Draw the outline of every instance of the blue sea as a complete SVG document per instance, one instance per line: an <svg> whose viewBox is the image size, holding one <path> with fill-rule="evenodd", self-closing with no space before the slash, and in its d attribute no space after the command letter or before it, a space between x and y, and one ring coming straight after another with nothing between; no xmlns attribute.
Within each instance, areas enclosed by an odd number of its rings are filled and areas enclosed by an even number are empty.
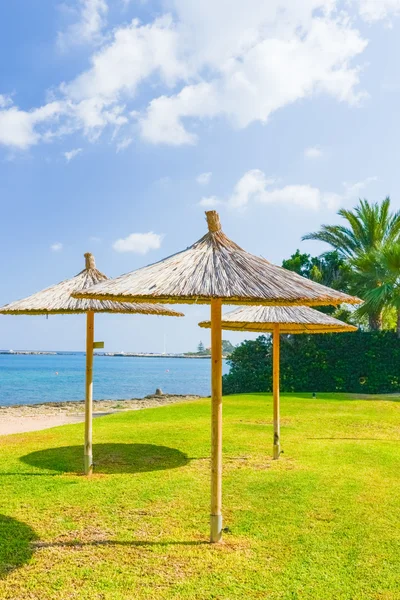
<svg viewBox="0 0 400 600"><path fill-rule="evenodd" d="M211 363L209 359L187 359L167 357L157 358L94 356L94 399L115 399L140 398L155 392L156 388L161 388L164 393L183 394L210 395L210 373ZM0 355L0 405L27 404L80 400L84 399L85 353L55 355ZM229 371L225 362L224 373Z"/></svg>

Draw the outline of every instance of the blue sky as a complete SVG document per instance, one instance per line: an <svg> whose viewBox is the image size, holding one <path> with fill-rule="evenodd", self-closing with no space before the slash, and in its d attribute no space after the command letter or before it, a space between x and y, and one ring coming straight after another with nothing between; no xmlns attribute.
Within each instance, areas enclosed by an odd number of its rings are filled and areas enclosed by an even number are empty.
<svg viewBox="0 0 400 600"><path fill-rule="evenodd" d="M390 194L394 207L399 208L398 147L400 124L399 100L400 0L296 0L247 0L170 0L154 2L150 0L13 0L0 6L0 192L1 196L0 246L2 270L0 304L16 300L77 273L82 268L84 251L94 252L98 267L111 277L127 272L189 246L205 232L204 209L218 208L225 232L241 246L278 264L298 248L317 254L325 248L314 242L301 242L301 236L327 222L335 222L338 207L353 207L359 196L377 201ZM192 350L201 338L207 344L209 335L195 325L209 313L207 307L182 307L186 320L147 317L98 316L96 338L105 340L107 350L162 351L165 333L168 351ZM0 317L0 348L82 349L84 336L83 317ZM244 336L230 333L225 336L236 343Z"/></svg>

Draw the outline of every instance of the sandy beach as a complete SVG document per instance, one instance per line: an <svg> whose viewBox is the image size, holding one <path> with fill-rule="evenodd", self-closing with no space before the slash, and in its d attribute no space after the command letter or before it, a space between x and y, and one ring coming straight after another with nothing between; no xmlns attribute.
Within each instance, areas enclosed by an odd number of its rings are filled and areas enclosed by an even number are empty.
<svg viewBox="0 0 400 600"><path fill-rule="evenodd" d="M0 407L0 436L41 430L63 425L84 422L84 401L75 402L48 403L31 405L16 405ZM172 395L165 394L160 396L152 395L141 399L103 400L93 401L93 416L96 418L121 411L146 409L186 401L197 400L200 396Z"/></svg>

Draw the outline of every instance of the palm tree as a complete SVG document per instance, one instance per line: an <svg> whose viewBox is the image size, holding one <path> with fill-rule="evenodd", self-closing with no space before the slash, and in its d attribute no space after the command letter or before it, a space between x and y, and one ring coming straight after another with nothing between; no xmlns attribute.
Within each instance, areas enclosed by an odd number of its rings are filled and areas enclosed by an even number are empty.
<svg viewBox="0 0 400 600"><path fill-rule="evenodd" d="M398 241L400 236L400 211L391 212L390 200L388 196L382 203L371 203L365 199L359 201L359 205L352 210L341 209L337 214L347 221L347 225L323 225L320 231L305 235L302 240L318 240L329 244L337 251L342 258L347 259L348 264L355 267L352 277L352 292L364 298L368 290L378 288L381 284L380 274L372 254L382 248ZM367 305L369 325L372 330L379 330L382 326L382 307L374 303ZM367 286L366 270L369 264L370 269ZM364 261L362 268L360 261Z"/></svg>
<svg viewBox="0 0 400 600"><path fill-rule="evenodd" d="M353 258L363 253L380 247L387 242L397 240L400 233L400 211L390 213L390 198L386 197L382 203L370 203L365 199L359 201L359 205L355 207L353 211L344 209L338 210L338 215L342 217L348 222L348 226L336 225L323 225L320 231L303 236L303 240L309 239L322 241L328 243L344 258Z"/></svg>
<svg viewBox="0 0 400 600"><path fill-rule="evenodd" d="M354 266L359 277L364 282L365 292L363 296L364 300L364 304L359 307L356 312L361 316L368 315L372 312L381 312L385 308L394 309L396 316L396 328L398 336L400 337L400 242L396 242L387 244L380 249L373 251L354 261ZM379 281L379 285L374 285L375 281Z"/></svg>

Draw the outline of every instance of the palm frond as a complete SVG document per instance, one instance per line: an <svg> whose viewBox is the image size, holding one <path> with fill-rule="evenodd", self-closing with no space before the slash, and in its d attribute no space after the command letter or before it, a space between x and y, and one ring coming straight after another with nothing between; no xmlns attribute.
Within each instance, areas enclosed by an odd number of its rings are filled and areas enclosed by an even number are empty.
<svg viewBox="0 0 400 600"><path fill-rule="evenodd" d="M389 284L384 284L373 289L367 291L364 297L364 303L356 309L355 314L361 316L368 315L375 313L380 312L392 297L393 289Z"/></svg>

